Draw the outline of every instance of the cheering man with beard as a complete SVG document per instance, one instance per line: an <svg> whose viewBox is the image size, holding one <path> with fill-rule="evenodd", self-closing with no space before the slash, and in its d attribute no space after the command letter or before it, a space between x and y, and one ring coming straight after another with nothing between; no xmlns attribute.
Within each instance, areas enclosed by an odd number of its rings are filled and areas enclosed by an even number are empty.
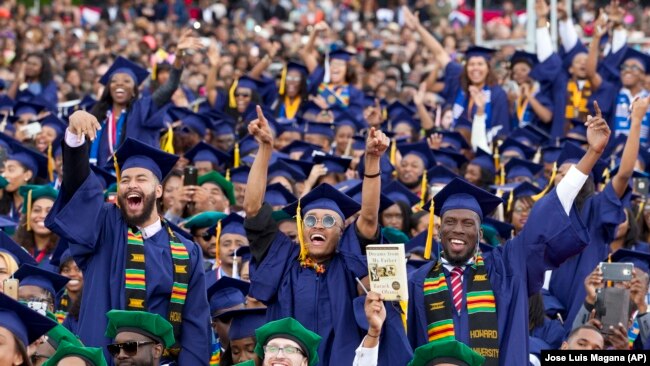
<svg viewBox="0 0 650 366"><path fill-rule="evenodd" d="M95 116L79 110L71 116L63 146L64 178L61 192L45 223L51 230L69 241L70 252L83 272L86 282L79 319L79 336L85 345L104 348L111 341L98 330L106 329L107 319L102 315L112 309L146 311L160 315L172 324L177 343L165 350L164 360L177 359L180 365L207 365L210 351L209 306L206 294L200 248L172 230L169 224L161 219L155 203L162 195L161 183L179 158L132 139L127 139L114 154L112 165L116 170L118 178L118 205L104 203L102 186L89 167L89 145L86 140L94 140L100 126Z"/></svg>

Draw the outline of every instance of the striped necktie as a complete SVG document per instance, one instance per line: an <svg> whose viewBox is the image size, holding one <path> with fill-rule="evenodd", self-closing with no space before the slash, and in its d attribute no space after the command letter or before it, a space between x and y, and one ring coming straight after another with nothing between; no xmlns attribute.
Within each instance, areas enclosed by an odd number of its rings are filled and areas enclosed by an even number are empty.
<svg viewBox="0 0 650 366"><path fill-rule="evenodd" d="M461 311L463 295L462 279L463 273L463 269L460 267L454 267L451 273L451 277L452 297L454 305L458 313L462 312Z"/></svg>

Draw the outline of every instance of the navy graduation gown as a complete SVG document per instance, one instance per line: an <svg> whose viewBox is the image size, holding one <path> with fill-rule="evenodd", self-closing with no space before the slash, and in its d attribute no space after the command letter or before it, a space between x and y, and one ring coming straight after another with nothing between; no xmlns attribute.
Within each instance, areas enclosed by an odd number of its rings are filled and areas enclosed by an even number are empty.
<svg viewBox="0 0 650 366"><path fill-rule="evenodd" d="M549 287L550 295L554 296L567 310L567 314L562 314L565 320L564 324L566 333L570 331L574 320L584 301L586 294L584 287L584 279L595 269L599 262L605 259L609 253L609 243L614 239L617 226L625 220L624 207L621 200L616 194L610 181L603 191L588 198L585 202L580 214L588 228L590 240L584 251L578 255L568 260L557 269L553 270Z"/></svg>
<svg viewBox="0 0 650 366"><path fill-rule="evenodd" d="M31 101L34 97L38 96L43 101L47 102L47 109L53 112L57 112L56 111L58 100L58 93L57 95L58 87L56 83L53 79L46 86L41 85L41 90L39 94L35 94L28 89L23 90L18 92L16 96L16 101Z"/></svg>
<svg viewBox="0 0 650 366"><path fill-rule="evenodd" d="M555 109L554 98L558 77L561 72L561 60L557 54L553 53L548 59L543 62L536 65L531 71L529 76L540 84L540 88L535 97L542 105L553 112L553 118L549 124L542 122L532 110L529 112L533 115L531 123L552 134L553 126L555 122L556 109ZM517 125L520 123L515 112L514 119ZM528 108L533 109L530 106Z"/></svg>
<svg viewBox="0 0 650 366"><path fill-rule="evenodd" d="M559 349L564 339L564 328L562 324L559 320L546 318L545 317L543 326L536 327L531 331L530 335L533 337L539 338L549 345L550 345L550 349Z"/></svg>
<svg viewBox="0 0 650 366"><path fill-rule="evenodd" d="M59 196L46 220L47 227L69 241L69 246L75 260L84 274L84 287L79 323L79 336L85 345L104 348L111 340L104 337L107 321L104 314L112 309L125 309L124 273L125 269L127 225L116 205L104 203L102 187L92 171L72 197L65 197L64 190ZM183 309L182 336L177 340L182 348L179 357L179 365L207 365L210 355L210 344L211 336L209 306L206 293L201 251L198 246L181 235L176 236L187 248L190 258L190 277L187 296ZM167 318L173 279L172 262L168 232L164 228L152 237L145 240L147 310ZM110 355L105 352L108 360Z"/></svg>
<svg viewBox="0 0 650 366"><path fill-rule="evenodd" d="M364 97L363 92L352 85L348 83L349 95L349 102L346 111L349 117L359 120L363 120L363 103ZM319 66L308 76L307 83L309 94L316 95L318 94L318 88L324 79L325 71L323 67ZM333 106L329 109L338 109L341 107Z"/></svg>
<svg viewBox="0 0 650 366"><path fill-rule="evenodd" d="M589 239L586 228L573 207L570 216L566 215L554 189L534 205L529 221L534 224L525 226L521 233L501 246L483 253L484 262L496 302L499 338L499 365L528 365L528 297L540 290L543 281L545 267L557 267L565 260L583 249ZM427 320L423 287L424 280L436 262L430 262L411 274L409 281L408 336L413 348L428 343ZM466 298L463 298L463 310L460 315L452 311L457 340L467 344L469 340L469 330ZM470 279L472 270L465 270L463 285L466 293L466 285ZM449 288L451 288L449 273L444 269Z"/></svg>

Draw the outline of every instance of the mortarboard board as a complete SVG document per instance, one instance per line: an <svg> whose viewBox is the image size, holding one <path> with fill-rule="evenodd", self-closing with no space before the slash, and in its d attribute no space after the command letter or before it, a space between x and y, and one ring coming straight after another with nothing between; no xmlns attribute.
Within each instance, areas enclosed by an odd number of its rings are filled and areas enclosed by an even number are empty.
<svg viewBox="0 0 650 366"><path fill-rule="evenodd" d="M524 177L528 178L532 180L543 168L543 165L538 164L528 161L517 158L513 158L508 161L505 167L506 171L506 177L508 180L517 178L518 177Z"/></svg>
<svg viewBox="0 0 650 366"><path fill-rule="evenodd" d="M256 141L252 135L247 135L247 136L241 139L238 144L239 148L240 156L244 157L258 150L259 146L259 145ZM235 154L231 155L235 156Z"/></svg>
<svg viewBox="0 0 650 366"><path fill-rule="evenodd" d="M238 89L241 88L246 88L250 89L255 92L256 91L257 91L262 81L260 80L255 79L247 75L244 75L239 77L236 88Z"/></svg>
<svg viewBox="0 0 650 366"><path fill-rule="evenodd" d="M550 136L546 132L531 124L529 124L523 127L515 129L509 136L525 145L535 148L550 140Z"/></svg>
<svg viewBox="0 0 650 366"><path fill-rule="evenodd" d="M53 298L63 289L70 279L53 272L28 264L22 264L19 268L13 275L16 278L20 280L20 286L26 286L30 285L39 287L51 293Z"/></svg>
<svg viewBox="0 0 650 366"><path fill-rule="evenodd" d="M615 262L626 262L633 263L635 267L645 272L646 273L650 273L650 253L638 251L627 249L622 248L613 253L611 259Z"/></svg>
<svg viewBox="0 0 650 366"><path fill-rule="evenodd" d="M310 143L305 142L301 140L295 140L288 145L279 151L288 155L299 152L301 153L310 150L317 151L321 149L321 147Z"/></svg>
<svg viewBox="0 0 650 366"><path fill-rule="evenodd" d="M303 133L306 134L314 134L324 136L331 140L334 138L334 124L330 123L322 123L310 121L304 121L301 125Z"/></svg>
<svg viewBox="0 0 650 366"><path fill-rule="evenodd" d="M191 217L186 220L183 226L186 228L191 230L194 229L208 228L214 225L219 221L223 219L229 215L222 212L214 211L206 211L197 214Z"/></svg>
<svg viewBox="0 0 650 366"><path fill-rule="evenodd" d="M290 62L287 62L286 67L287 71L296 71L300 72L303 76L307 76L309 74L308 70L306 66L300 63L292 61L288 61Z"/></svg>
<svg viewBox="0 0 650 366"><path fill-rule="evenodd" d="M278 161L281 161L287 164L295 170L299 170L300 171L307 177L308 177L314 165L312 162L303 160L296 160L285 158L279 158ZM306 159L303 155L302 159Z"/></svg>
<svg viewBox="0 0 650 366"><path fill-rule="evenodd" d="M548 146L543 148L542 149L542 161L545 163L553 163L557 161L559 157L562 150L562 148L560 147L552 146Z"/></svg>
<svg viewBox="0 0 650 366"><path fill-rule="evenodd" d="M459 178L456 178L448 184L434 197L435 207L435 214L440 217L447 211L455 209L468 209L478 214L482 222L484 216L488 215L502 203L502 199ZM428 202L425 207L429 206Z"/></svg>
<svg viewBox="0 0 650 366"><path fill-rule="evenodd" d="M635 59L639 61L643 65L644 69L644 73L648 73L650 70L650 55L639 51L631 47L626 47L625 53L620 62L621 65L629 59Z"/></svg>
<svg viewBox="0 0 650 366"><path fill-rule="evenodd" d="M206 161L212 163L216 167L220 166L225 165L232 160L231 156L202 141L196 145L189 151L184 154L184 157L192 163L199 161Z"/></svg>
<svg viewBox="0 0 650 366"><path fill-rule="evenodd" d="M48 126L55 130L57 134L57 139L63 136L66 129L67 125L64 121L52 114L50 114L43 118L40 122L43 127Z"/></svg>
<svg viewBox="0 0 650 366"><path fill-rule="evenodd" d="M502 157L505 152L511 151L516 152L519 156L519 158L528 160L532 159L536 152L535 150L529 147L514 139L509 137L503 142L499 148L499 152Z"/></svg>
<svg viewBox="0 0 650 366"><path fill-rule="evenodd" d="M69 249L68 241L62 238L59 238L59 240L50 260L50 264L55 267L59 267L70 259L74 258L73 257Z"/></svg>
<svg viewBox="0 0 650 366"><path fill-rule="evenodd" d="M0 326L10 331L16 338L22 342L24 347L30 345L57 325L57 323L0 292Z"/></svg>
<svg viewBox="0 0 650 366"><path fill-rule="evenodd" d="M64 340L56 350L56 352L42 366L54 366L68 364L66 359L70 357L76 357L83 360L85 365L96 366L105 366L107 365L102 348L90 347L74 344Z"/></svg>
<svg viewBox="0 0 650 366"><path fill-rule="evenodd" d="M315 366L319 363L318 349L321 339L319 335L307 329L299 322L292 317L285 318L269 322L257 329L255 333L257 343L255 348L255 352L260 359L264 359L264 346L272 339L279 336L288 337L299 344L305 356L309 361L307 366Z"/></svg>
<svg viewBox="0 0 650 366"><path fill-rule="evenodd" d="M345 192L358 184L362 182L362 181L363 180L354 178L352 179L348 179L338 183L333 186L336 189L341 192Z"/></svg>
<svg viewBox="0 0 650 366"><path fill-rule="evenodd" d="M281 206L283 207L297 200L297 197L294 195L281 184L279 183L275 183L267 186L265 194L264 201L273 206Z"/></svg>
<svg viewBox="0 0 650 366"><path fill-rule="evenodd" d="M207 295L210 305L210 311L212 315L221 310L231 308L238 305L244 305L245 301L245 296L249 293L250 283L229 277L224 276L212 284L207 289ZM206 279L210 278L209 271L206 275ZM213 273L215 279L217 273Z"/></svg>
<svg viewBox="0 0 650 366"><path fill-rule="evenodd" d="M122 73L129 75L135 83L136 87L142 83L149 75L149 71L123 57L119 56L114 62L111 66L106 72L100 79L100 83L107 86L110 80L115 74Z"/></svg>
<svg viewBox="0 0 650 366"><path fill-rule="evenodd" d="M471 349L470 347L456 340L451 340L447 341L435 341L419 347L415 349L413 358L407 366L422 366L435 365L443 363L456 365L477 366L483 365L485 358Z"/></svg>
<svg viewBox="0 0 650 366"><path fill-rule="evenodd" d="M173 168L179 157L175 155L167 153L161 150L129 137L124 142L117 150L112 158L110 158L106 167L108 169L114 168L114 159L117 158L117 164L121 172L134 167L143 168L152 172L161 183L164 179Z"/></svg>
<svg viewBox="0 0 650 366"><path fill-rule="evenodd" d="M37 265L35 260L23 247L18 244L8 235L4 232L0 232L0 251L9 254L16 261L18 265L26 264Z"/></svg>
<svg viewBox="0 0 650 366"><path fill-rule="evenodd" d="M434 184L440 184L445 185L452 181L455 178L460 176L443 165L438 165L428 171L427 172L428 183L431 185Z"/></svg>
<svg viewBox="0 0 650 366"><path fill-rule="evenodd" d="M32 101L19 101L14 105L13 114L16 117L26 114L30 114L37 115L46 107L40 103L36 103Z"/></svg>
<svg viewBox="0 0 650 366"><path fill-rule="evenodd" d="M173 346L175 342L173 326L164 318L158 314L142 311L114 310L107 311L106 316L108 320L107 327L105 333L105 337L113 339L122 331L135 332L146 336L158 342L167 348Z"/></svg>
<svg viewBox="0 0 650 366"><path fill-rule="evenodd" d="M470 161L470 165L471 164L478 166L494 174L496 173L496 169L494 163L494 158L490 154L479 148L477 148L476 154L475 158Z"/></svg>
<svg viewBox="0 0 650 366"><path fill-rule="evenodd" d="M470 46L465 53L465 60L469 60L472 57L482 57L488 61L490 61L491 58L496 51L496 50L483 47L479 46Z"/></svg>
<svg viewBox="0 0 650 366"><path fill-rule="evenodd" d="M303 172L297 168L290 165L284 160L277 160L269 166L268 171L268 178L269 180L278 176L300 182L308 178Z"/></svg>
<svg viewBox="0 0 650 366"><path fill-rule="evenodd" d="M303 214L313 209L328 209L335 212L344 220L356 213L361 209L360 205L355 201L346 195L340 192L328 184L321 184L299 200L285 207L283 210L295 217L299 201Z"/></svg>
<svg viewBox="0 0 650 366"><path fill-rule="evenodd" d="M576 144L572 142L564 142L563 146L557 161L558 169L563 163L577 164L582 157L584 156L585 152L581 147Z"/></svg>
<svg viewBox="0 0 650 366"><path fill-rule="evenodd" d="M198 177L197 184L201 186L206 183L211 183L215 184L221 188L227 198L228 198L231 205L234 205L236 202L234 191L234 186L230 181L226 180L224 176L214 170Z"/></svg>
<svg viewBox="0 0 650 366"><path fill-rule="evenodd" d="M232 123L228 121L223 120L221 121L213 122L211 126L211 130L215 133L213 134L217 136L230 135L235 135L235 125Z"/></svg>
<svg viewBox="0 0 650 366"><path fill-rule="evenodd" d="M188 128L192 131L197 133L201 138L205 137L206 131L213 126L212 122L209 117L204 114L195 113L190 110L186 108L180 107L172 107L167 111L174 121L181 121L183 128Z"/></svg>
<svg viewBox="0 0 650 366"><path fill-rule="evenodd" d="M348 62L355 55L352 53L342 49L338 49L338 50L331 51L329 54L329 58L332 59L342 60Z"/></svg>
<svg viewBox="0 0 650 366"><path fill-rule="evenodd" d="M111 185L115 183L116 183L116 178L112 173L105 169L99 167L95 165L90 165L90 169L94 172L95 176L97 177L103 188L105 190Z"/></svg>
<svg viewBox="0 0 650 366"><path fill-rule="evenodd" d="M344 193L355 201L360 205L362 201L362 194L363 182L360 183L348 188ZM380 198L379 213L383 212L386 209L396 203L386 196L384 193L380 193Z"/></svg>
<svg viewBox="0 0 650 366"><path fill-rule="evenodd" d="M433 153L438 164L446 167L450 169L459 169L468 161L466 157L459 153L447 148L442 148L437 150L432 150Z"/></svg>
<svg viewBox="0 0 650 366"><path fill-rule="evenodd" d="M240 215L236 213L231 213L220 221L221 225L221 234L234 234L241 235L246 237L246 232L244 228L244 218ZM216 234L216 226L213 225L208 231L208 232Z"/></svg>
<svg viewBox="0 0 650 366"><path fill-rule="evenodd" d="M427 231L424 231L419 234L413 237L407 242L405 244L405 253L408 254L415 251L424 251L426 243L427 235ZM432 254L437 255L437 252Z"/></svg>
<svg viewBox="0 0 650 366"><path fill-rule="evenodd" d="M15 103L15 101L7 96L8 95L1 95L0 98L0 111L4 111L13 110Z"/></svg>
<svg viewBox="0 0 650 366"><path fill-rule="evenodd" d="M451 146L454 150L459 151L463 149L469 149L471 148L463 136L463 135L456 131L441 131L440 133L442 136L442 144L444 149L444 145Z"/></svg>
<svg viewBox="0 0 650 366"><path fill-rule="evenodd" d="M531 68L537 65L538 63L538 59L536 54L530 53L523 51L517 50L512 56L510 60L510 63L511 67L518 63L523 63L521 62L528 64Z"/></svg>
<svg viewBox="0 0 650 366"><path fill-rule="evenodd" d="M434 154L426 142L418 142L417 143L403 144L398 145L397 148L400 152L403 158L409 155L413 155L419 157L422 161L425 169L429 169L436 165L437 161Z"/></svg>
<svg viewBox="0 0 650 366"><path fill-rule="evenodd" d="M252 255L250 246L243 246L236 248L233 252L232 257L235 259L239 257L244 262L250 261Z"/></svg>
<svg viewBox="0 0 650 366"><path fill-rule="evenodd" d="M391 177L394 170L395 170L388 157L385 154L380 157L380 169L382 181L388 181ZM364 153L361 157L358 164L357 169L359 176L364 176L365 172L365 164Z"/></svg>
<svg viewBox="0 0 650 366"><path fill-rule="evenodd" d="M391 131L395 131L397 126L401 124L407 124L412 130L419 131L420 129L420 124L416 121L412 115L406 112L404 112L394 116L394 117L389 120L390 127Z"/></svg>
<svg viewBox="0 0 650 366"><path fill-rule="evenodd" d="M226 323L230 322L230 326L228 335L230 340L237 340L251 337L255 337L255 330L266 323L266 308L246 308L244 309L237 309L222 313L217 318Z"/></svg>
<svg viewBox="0 0 650 366"><path fill-rule="evenodd" d="M241 183L246 184L248 181L248 176L250 172L250 167L248 166L241 166L241 167L234 169L230 171L230 181L233 183Z"/></svg>
<svg viewBox="0 0 650 366"><path fill-rule="evenodd" d="M316 154L313 158L313 164L324 164L327 169L327 174L334 173L345 173L349 167L352 161L351 158L344 157L340 157L329 154Z"/></svg>
<svg viewBox="0 0 650 366"><path fill-rule="evenodd" d="M35 150L33 150L18 143L19 144L11 145L12 153L7 156L7 160L13 160L18 162L24 166L28 170L32 171L34 175L42 178L48 180L48 160L46 156Z"/></svg>
<svg viewBox="0 0 650 366"><path fill-rule="evenodd" d="M418 203L421 199L400 182L396 180L390 183L383 188L382 191L388 198L395 202L402 202L407 203L411 207Z"/></svg>

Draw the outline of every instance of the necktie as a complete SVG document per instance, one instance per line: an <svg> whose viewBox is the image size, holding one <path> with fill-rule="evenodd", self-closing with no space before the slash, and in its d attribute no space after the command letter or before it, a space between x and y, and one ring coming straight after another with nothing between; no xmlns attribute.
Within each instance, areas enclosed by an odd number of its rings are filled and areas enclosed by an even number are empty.
<svg viewBox="0 0 650 366"><path fill-rule="evenodd" d="M461 312L463 293L462 281L463 271L462 267L455 267L451 272L452 301L458 313Z"/></svg>

